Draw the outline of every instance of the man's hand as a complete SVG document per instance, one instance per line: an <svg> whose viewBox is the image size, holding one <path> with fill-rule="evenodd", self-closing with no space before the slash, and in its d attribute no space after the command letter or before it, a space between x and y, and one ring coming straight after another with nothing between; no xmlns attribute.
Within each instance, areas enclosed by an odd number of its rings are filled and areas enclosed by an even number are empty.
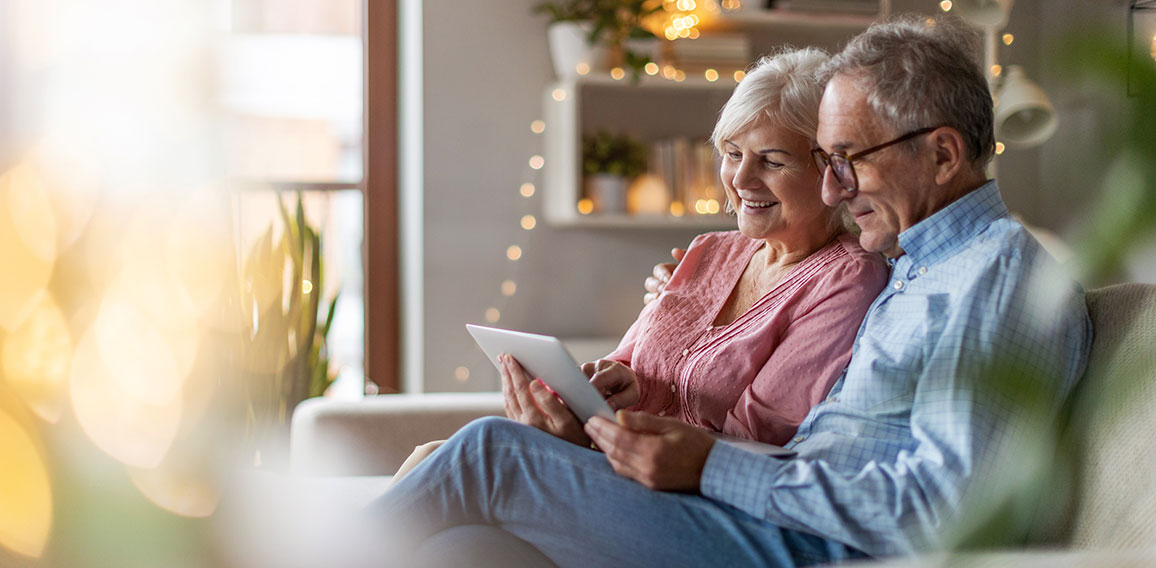
<svg viewBox="0 0 1156 568"><path fill-rule="evenodd" d="M628 366L616 361L603 359L582 364L582 371L591 379L591 383L614 411L632 406L640 400L640 389L636 374Z"/></svg>
<svg viewBox="0 0 1156 568"><path fill-rule="evenodd" d="M566 440L585 447L590 446L590 440L575 416L556 395L552 392L539 380L531 378L520 364L512 355L503 354L498 357L501 364L501 379L507 417L522 423L532 426Z"/></svg>
<svg viewBox="0 0 1156 568"><path fill-rule="evenodd" d="M618 424L599 417L594 417L586 423L585 430L607 457L616 472L639 482L653 490L697 492L705 463L715 440L705 431L672 418L654 416L644 413L619 410L617 414Z"/></svg>
<svg viewBox="0 0 1156 568"><path fill-rule="evenodd" d="M671 254L675 261L674 263L663 263L655 265L653 271L653 275L647 278L644 284L646 292L643 298L644 304L648 304L659 296L665 288L672 274L678 263L682 260L686 253L685 249L676 248L671 250Z"/></svg>

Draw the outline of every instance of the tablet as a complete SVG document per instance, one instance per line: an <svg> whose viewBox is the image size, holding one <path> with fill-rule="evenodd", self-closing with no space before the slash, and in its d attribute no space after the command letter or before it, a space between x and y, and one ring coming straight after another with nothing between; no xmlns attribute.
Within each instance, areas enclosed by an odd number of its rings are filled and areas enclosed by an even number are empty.
<svg viewBox="0 0 1156 568"><path fill-rule="evenodd" d="M558 339L554 337L468 324L466 328L494 365L500 370L499 355L506 353L512 354L530 375L540 379L557 393L583 424L593 416L600 416L615 422L614 412L594 387L570 354Z"/></svg>

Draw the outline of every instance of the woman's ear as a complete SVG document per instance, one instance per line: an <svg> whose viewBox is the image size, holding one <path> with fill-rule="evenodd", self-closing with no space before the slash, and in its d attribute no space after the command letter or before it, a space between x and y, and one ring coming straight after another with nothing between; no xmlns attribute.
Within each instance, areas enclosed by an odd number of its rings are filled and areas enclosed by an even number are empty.
<svg viewBox="0 0 1156 568"><path fill-rule="evenodd" d="M950 181L969 167L967 159L967 149L962 134L954 128L944 126L937 129L928 137L929 143L933 145L936 171L936 183L940 185L948 185Z"/></svg>

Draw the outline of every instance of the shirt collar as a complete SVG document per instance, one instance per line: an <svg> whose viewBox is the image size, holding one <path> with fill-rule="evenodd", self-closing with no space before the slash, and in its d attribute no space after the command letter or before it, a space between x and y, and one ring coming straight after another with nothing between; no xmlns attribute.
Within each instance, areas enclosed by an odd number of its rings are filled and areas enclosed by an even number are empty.
<svg viewBox="0 0 1156 568"><path fill-rule="evenodd" d="M948 256L997 219L1007 216L1009 212L1001 197L997 184L993 179L984 184L898 235L898 243L912 263L919 265L931 265Z"/></svg>

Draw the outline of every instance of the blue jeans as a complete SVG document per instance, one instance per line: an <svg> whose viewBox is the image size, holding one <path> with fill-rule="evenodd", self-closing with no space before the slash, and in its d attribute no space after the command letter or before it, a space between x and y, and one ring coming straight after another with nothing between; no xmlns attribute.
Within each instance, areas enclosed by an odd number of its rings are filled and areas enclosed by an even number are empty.
<svg viewBox="0 0 1156 568"><path fill-rule="evenodd" d="M388 524L385 534L396 535L395 544L412 549L442 530L460 525L494 524L534 546L560 566L618 566L641 565L668 566L801 566L865 557L861 552L816 536L780 528L729 506L698 495L654 491L614 472L603 454L565 442L537 429L501 418L484 418L465 427L388 492L368 506L367 514Z"/></svg>

